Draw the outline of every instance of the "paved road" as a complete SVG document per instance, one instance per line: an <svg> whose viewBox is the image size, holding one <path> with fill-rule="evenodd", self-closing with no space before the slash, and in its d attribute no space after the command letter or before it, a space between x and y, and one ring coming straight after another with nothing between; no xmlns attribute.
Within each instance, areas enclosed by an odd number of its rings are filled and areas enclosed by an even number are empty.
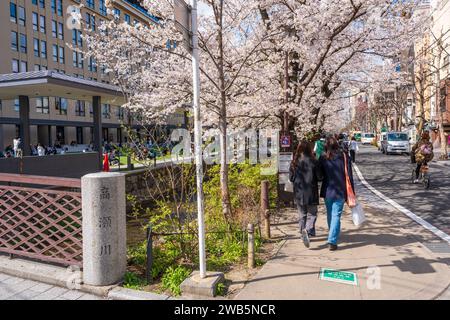
<svg viewBox="0 0 450 320"><path fill-rule="evenodd" d="M87 294L82 292L50 285L7 275L0 272L0 300L100 300L103 299L91 294Z"/></svg>
<svg viewBox="0 0 450 320"><path fill-rule="evenodd" d="M413 185L411 182L411 173L414 167L410 162L409 156L403 155L384 155L375 148L370 146L361 146L360 151L357 157L357 164L367 181L374 187L387 196L441 230L450 235L450 167L448 163L444 164L433 162L430 165L431 181L431 186L430 190L424 190L421 184Z"/></svg>

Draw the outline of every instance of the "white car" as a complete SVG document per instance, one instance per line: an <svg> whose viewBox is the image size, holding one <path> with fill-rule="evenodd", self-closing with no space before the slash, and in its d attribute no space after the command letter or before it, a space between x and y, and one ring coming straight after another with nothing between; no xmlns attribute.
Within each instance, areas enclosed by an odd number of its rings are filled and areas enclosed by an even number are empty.
<svg viewBox="0 0 450 320"><path fill-rule="evenodd" d="M373 144L373 143L375 139L375 134L371 133L363 133L361 136L361 142L363 145L368 144Z"/></svg>

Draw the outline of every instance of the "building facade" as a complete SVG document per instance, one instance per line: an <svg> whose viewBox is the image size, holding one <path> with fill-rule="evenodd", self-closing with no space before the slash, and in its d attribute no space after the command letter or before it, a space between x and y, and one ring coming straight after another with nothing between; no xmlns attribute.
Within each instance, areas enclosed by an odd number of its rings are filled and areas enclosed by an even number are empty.
<svg viewBox="0 0 450 320"><path fill-rule="evenodd" d="M81 6L81 14L85 26L95 32L103 20L115 18L128 23L139 23L146 24L157 23L156 19L148 14L135 0L119 0L109 1L113 7L109 15L106 5L107 0L1 0L0 5L0 74L5 74L45 70L52 70L75 77L107 83L111 80L94 59L85 59L82 53L77 52L70 47L85 48L81 30L69 28L72 6ZM55 96L36 96L30 99L30 135L32 144L53 145L57 140L62 144L89 144L92 140L92 102L81 100L72 100ZM0 100L0 150L11 144L19 130L19 100ZM121 127L122 122L127 123L127 115L120 106L102 104L103 139L114 142L124 142L126 134Z"/></svg>

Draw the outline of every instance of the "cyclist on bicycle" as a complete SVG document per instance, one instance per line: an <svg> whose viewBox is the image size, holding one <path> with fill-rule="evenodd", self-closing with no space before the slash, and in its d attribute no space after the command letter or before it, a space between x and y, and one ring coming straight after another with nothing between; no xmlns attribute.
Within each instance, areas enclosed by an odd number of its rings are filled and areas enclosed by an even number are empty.
<svg viewBox="0 0 450 320"><path fill-rule="evenodd" d="M412 151L415 156L415 162L417 163L416 172L416 179L413 183L419 183L419 177L422 166L426 166L434 158L433 147L432 143L430 141L430 136L428 131L423 132L420 140L413 146Z"/></svg>

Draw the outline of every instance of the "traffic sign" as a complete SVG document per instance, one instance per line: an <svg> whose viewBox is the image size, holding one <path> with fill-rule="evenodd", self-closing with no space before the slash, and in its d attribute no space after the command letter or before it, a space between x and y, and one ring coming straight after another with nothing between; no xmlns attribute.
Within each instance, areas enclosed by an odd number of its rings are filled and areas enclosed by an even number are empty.
<svg viewBox="0 0 450 320"><path fill-rule="evenodd" d="M291 144L291 137L289 136L283 135L285 136L281 136L281 147L284 148L290 148Z"/></svg>
<svg viewBox="0 0 450 320"><path fill-rule="evenodd" d="M322 280L341 283L357 286L358 284L356 273L349 272L330 269L326 268L322 268L320 272L320 280Z"/></svg>

